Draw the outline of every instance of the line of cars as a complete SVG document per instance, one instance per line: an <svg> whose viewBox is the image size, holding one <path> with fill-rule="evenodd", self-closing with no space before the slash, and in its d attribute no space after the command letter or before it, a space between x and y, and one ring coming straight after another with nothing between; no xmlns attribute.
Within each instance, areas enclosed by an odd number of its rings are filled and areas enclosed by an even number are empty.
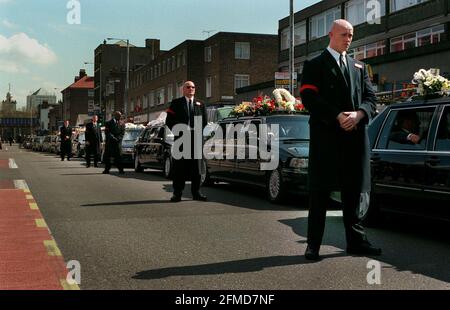
<svg viewBox="0 0 450 310"><path fill-rule="evenodd" d="M445 98L426 101L417 101L388 105L368 126L371 149L372 189L370 193L362 193L361 197L360 216L366 223L377 224L385 211L411 214L440 219L450 220L450 99ZM202 181L205 186L224 181L263 188L270 202L280 202L290 198L292 192L307 194L309 140L309 116L302 114L282 114L278 115L243 117L225 117L207 126L203 133L205 144L209 159L203 160ZM124 138L123 153L128 163L132 163L136 172L141 172L147 168L162 170L168 179L172 174L172 164L171 149L174 142L174 136L162 122L157 122L146 127L136 128L127 132ZM245 132L244 141L248 142L250 135L249 128L259 128L260 124L275 124L279 125L278 147L278 166L268 170L262 170L260 166L268 161L260 156L260 151L256 150L257 158L250 159L248 154L255 151L249 143L239 144L239 132L230 137L215 136L216 130L219 126L224 133L228 125L241 125L239 129ZM421 138L417 143L407 142L402 143L393 133L400 127L400 117L405 111L415 115L414 119L417 133ZM239 151L247 154L245 158L214 157L212 153L218 152L226 155L230 149L236 155ZM264 148L269 150L271 146L266 144ZM257 131L256 136L261 137Z"/></svg>

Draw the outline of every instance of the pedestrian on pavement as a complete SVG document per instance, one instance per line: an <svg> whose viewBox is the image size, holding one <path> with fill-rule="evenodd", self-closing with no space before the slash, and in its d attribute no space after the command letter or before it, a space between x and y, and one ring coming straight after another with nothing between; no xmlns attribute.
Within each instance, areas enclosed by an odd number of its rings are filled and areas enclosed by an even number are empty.
<svg viewBox="0 0 450 310"><path fill-rule="evenodd" d="M85 136L86 150L86 167L89 168L91 164L91 155L94 159L94 167L98 167L98 160L100 153L100 146L103 141L100 127L97 122L99 117L95 114L92 118L92 122L89 122L86 126Z"/></svg>
<svg viewBox="0 0 450 310"><path fill-rule="evenodd" d="M202 122L202 130L207 124L207 117L205 105L195 100L195 84L191 81L186 81L183 86L183 97L174 99L171 103L167 113L166 124L171 131L176 124L184 124L188 126L191 131L191 151L190 158L182 158L177 160L172 157L173 167L173 195L171 198L172 203L181 201L182 193L184 189L187 176L191 176L191 191L194 200L206 201L207 197L200 192L201 179L202 159L194 159L194 130L194 116L201 116ZM201 149L198 154L203 154ZM175 139L181 138L178 135Z"/></svg>
<svg viewBox="0 0 450 310"><path fill-rule="evenodd" d="M72 129L70 125L69 124L69 120L65 120L63 125L60 129L60 137L61 141L60 146L61 161L65 161L64 160L67 155L67 159L69 162L72 155Z"/></svg>
<svg viewBox="0 0 450 310"><path fill-rule="evenodd" d="M111 166L111 157L115 158L114 159L114 163L118 169L120 174L123 174L124 172L122 165L121 157L122 149L122 141L125 131L125 125L121 121L122 112L116 111L113 118L105 124L105 135L106 139L104 155L103 160L105 165L105 169L102 174L109 174Z"/></svg>
<svg viewBox="0 0 450 310"><path fill-rule="evenodd" d="M9 142L9 144L11 147L14 140L12 136L9 136L8 140Z"/></svg>
<svg viewBox="0 0 450 310"><path fill-rule="evenodd" d="M304 258L311 260L320 260L319 251L324 231L327 205L329 204L331 191L340 191L343 209L343 219L346 233L347 253L361 255L381 255L381 249L373 247L367 239L364 229L358 216L360 194L370 190L370 182L369 145L366 125L375 114L376 97L372 88L365 64L348 56L347 51L353 38L353 27L347 20L335 20L329 34L329 45L322 54L304 64L301 92L303 103L310 113L309 184L309 207L307 247Z"/></svg>

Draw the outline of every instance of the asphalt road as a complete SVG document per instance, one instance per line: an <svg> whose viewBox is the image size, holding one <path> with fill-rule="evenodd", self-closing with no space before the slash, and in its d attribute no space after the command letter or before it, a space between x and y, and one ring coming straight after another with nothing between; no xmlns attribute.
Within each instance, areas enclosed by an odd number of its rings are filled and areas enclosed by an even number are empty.
<svg viewBox="0 0 450 310"><path fill-rule="evenodd" d="M225 183L202 189L210 201L206 202L192 202L188 185L182 203L169 203L171 195L171 182L163 177L160 171L146 171L139 174L128 168L125 175L119 175L114 167L110 175L101 174L102 168L85 168L83 160L61 161L55 155L21 150L14 146L7 151L0 152L0 159L14 158L18 168L1 172L0 179L22 179L26 181L66 261L77 260L81 263L81 289L290 289L450 289L450 243L444 236L449 235L445 224L425 222L421 220L394 218L381 228L367 230L371 242L383 248L383 256L376 258L381 265L380 284L368 284L367 274L374 269L367 267L372 258L351 256L346 253L341 211L329 211L322 250L323 261L312 263L304 259L307 222L306 198L293 197L288 205L273 205L266 200L261 190L229 185Z"/></svg>

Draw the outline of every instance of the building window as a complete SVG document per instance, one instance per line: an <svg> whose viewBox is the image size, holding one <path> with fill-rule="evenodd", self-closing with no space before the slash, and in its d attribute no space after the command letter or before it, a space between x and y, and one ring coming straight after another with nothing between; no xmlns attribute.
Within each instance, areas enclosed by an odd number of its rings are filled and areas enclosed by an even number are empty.
<svg viewBox="0 0 450 310"><path fill-rule="evenodd" d="M210 76L206 78L206 97L208 98L212 97L212 76L211 78Z"/></svg>
<svg viewBox="0 0 450 310"><path fill-rule="evenodd" d="M142 109L147 109L148 107L148 97L147 95L143 95L142 105Z"/></svg>
<svg viewBox="0 0 450 310"><path fill-rule="evenodd" d="M391 0L391 12L395 12L406 8L420 4L425 2L429 0Z"/></svg>
<svg viewBox="0 0 450 310"><path fill-rule="evenodd" d="M176 69L176 57L174 56L172 56L172 71L175 71Z"/></svg>
<svg viewBox="0 0 450 310"><path fill-rule="evenodd" d="M186 64L186 50L183 50L182 55L182 66L185 66Z"/></svg>
<svg viewBox="0 0 450 310"><path fill-rule="evenodd" d="M286 28L281 31L281 47L280 45L281 50L285 50L290 48L290 33L289 28Z"/></svg>
<svg viewBox="0 0 450 310"><path fill-rule="evenodd" d="M368 22L367 18L375 18L372 13L374 9L373 0L351 0L345 4L345 14L346 18L353 26ZM386 10L385 7L385 0L377 0L380 5L380 17L385 15Z"/></svg>
<svg viewBox="0 0 450 310"><path fill-rule="evenodd" d="M162 63L162 73L163 75L166 74L166 63L165 59Z"/></svg>
<svg viewBox="0 0 450 310"><path fill-rule="evenodd" d="M349 51L348 55L353 58L357 60L362 60L366 58L376 57L377 56L384 55L386 52L386 48L385 41L379 41L377 42L355 48Z"/></svg>
<svg viewBox="0 0 450 310"><path fill-rule="evenodd" d="M397 52L412 48L426 45L439 43L441 39L441 35L445 32L444 25L440 25L428 28L420 30L416 32L405 34L401 36L395 37L390 40L390 52Z"/></svg>
<svg viewBox="0 0 450 310"><path fill-rule="evenodd" d="M88 97L94 97L94 90L90 89L88 91Z"/></svg>
<svg viewBox="0 0 450 310"><path fill-rule="evenodd" d="M180 68L181 64L181 54L180 52L177 56L177 68Z"/></svg>
<svg viewBox="0 0 450 310"><path fill-rule="evenodd" d="M236 74L235 77L235 89L245 87L249 85L250 85L250 75L240 74Z"/></svg>
<svg viewBox="0 0 450 310"><path fill-rule="evenodd" d="M161 105L165 103L165 88L163 87L161 88L159 88L156 92L156 103L157 105Z"/></svg>
<svg viewBox="0 0 450 310"><path fill-rule="evenodd" d="M235 59L250 59L250 43L248 42L235 42Z"/></svg>
<svg viewBox="0 0 450 310"><path fill-rule="evenodd" d="M207 46L209 47L205 47L205 62L211 62L212 54L212 50L211 46Z"/></svg>
<svg viewBox="0 0 450 310"><path fill-rule="evenodd" d="M171 72L172 68L171 64L171 60L170 56L167 60L167 71L168 73Z"/></svg>
<svg viewBox="0 0 450 310"><path fill-rule="evenodd" d="M153 91L152 90L149 94L149 103L150 107L153 107L155 104L155 92Z"/></svg>
<svg viewBox="0 0 450 310"><path fill-rule="evenodd" d="M167 91L167 101L170 102L173 100L173 84L168 84Z"/></svg>
<svg viewBox="0 0 450 310"><path fill-rule="evenodd" d="M176 92L176 97L178 98L182 96L183 92L183 88L184 82L182 81L177 83Z"/></svg>
<svg viewBox="0 0 450 310"><path fill-rule="evenodd" d="M302 44L306 42L306 21L305 21L295 24L294 31L294 45L298 45Z"/></svg>
<svg viewBox="0 0 450 310"><path fill-rule="evenodd" d="M333 8L328 10L323 13L313 16L310 20L310 38L311 40L319 38L324 36L328 34L334 21L341 18L340 6Z"/></svg>

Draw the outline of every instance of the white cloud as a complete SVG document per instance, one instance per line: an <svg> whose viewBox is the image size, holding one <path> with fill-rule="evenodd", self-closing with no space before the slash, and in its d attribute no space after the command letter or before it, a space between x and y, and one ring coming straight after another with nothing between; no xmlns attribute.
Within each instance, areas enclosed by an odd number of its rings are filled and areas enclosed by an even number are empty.
<svg viewBox="0 0 450 310"><path fill-rule="evenodd" d="M11 73L27 73L28 71L26 68L21 65L17 63L6 60L4 60L0 58L0 72Z"/></svg>
<svg viewBox="0 0 450 310"><path fill-rule="evenodd" d="M0 4L4 4L12 2L14 0L0 0Z"/></svg>
<svg viewBox="0 0 450 310"><path fill-rule="evenodd" d="M6 69L0 66L0 71L9 72L23 72L23 66L28 63L44 65L47 65L55 63L57 59L56 55L47 45L39 43L36 39L28 37L25 33L18 33L8 38L0 35L0 62L4 64L9 69Z"/></svg>
<svg viewBox="0 0 450 310"><path fill-rule="evenodd" d="M2 21L2 25L3 25L7 28L13 29L11 28L16 28L16 25L8 20L7 19L3 19Z"/></svg>

